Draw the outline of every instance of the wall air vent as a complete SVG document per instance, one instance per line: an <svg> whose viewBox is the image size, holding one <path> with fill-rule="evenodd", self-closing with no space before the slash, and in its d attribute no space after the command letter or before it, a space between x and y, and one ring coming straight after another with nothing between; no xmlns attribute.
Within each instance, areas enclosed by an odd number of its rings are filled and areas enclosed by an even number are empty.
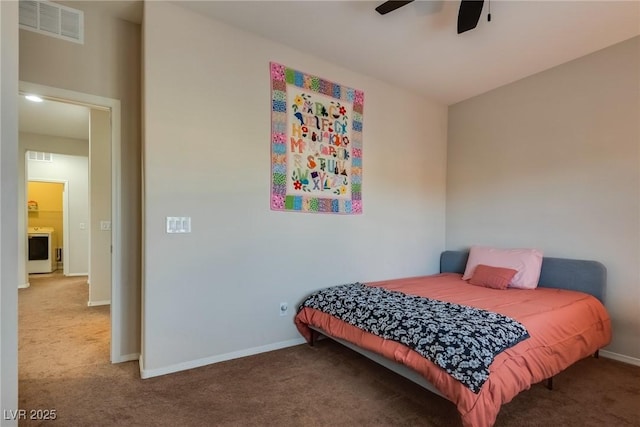
<svg viewBox="0 0 640 427"><path fill-rule="evenodd" d="M19 0L19 24L20 28L78 43L84 44L84 14L82 11L47 1L41 1Z"/></svg>
<svg viewBox="0 0 640 427"><path fill-rule="evenodd" d="M32 151L28 151L28 160L38 161L51 162L53 161L53 158L52 153L42 152Z"/></svg>

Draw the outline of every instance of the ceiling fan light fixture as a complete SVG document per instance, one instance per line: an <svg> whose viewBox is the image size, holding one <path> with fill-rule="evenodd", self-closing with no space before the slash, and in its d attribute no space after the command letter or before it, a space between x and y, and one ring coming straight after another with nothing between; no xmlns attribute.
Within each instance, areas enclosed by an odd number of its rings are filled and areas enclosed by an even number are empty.
<svg viewBox="0 0 640 427"><path fill-rule="evenodd" d="M380 15L384 15L397 9L410 3L415 0L409 0L407 1L387 1L379 5L375 9Z"/></svg>
<svg viewBox="0 0 640 427"><path fill-rule="evenodd" d="M461 0L458 13L457 32L459 34L474 29L478 24L482 11L484 0ZM375 9L380 15L384 15L413 2L415 0L402 1L390 0L378 5ZM489 0L489 11L487 17L487 19L490 23L491 19L490 0Z"/></svg>
<svg viewBox="0 0 640 427"><path fill-rule="evenodd" d="M483 6L484 0L461 0L458 16L457 34L460 34L475 28L480 18Z"/></svg>

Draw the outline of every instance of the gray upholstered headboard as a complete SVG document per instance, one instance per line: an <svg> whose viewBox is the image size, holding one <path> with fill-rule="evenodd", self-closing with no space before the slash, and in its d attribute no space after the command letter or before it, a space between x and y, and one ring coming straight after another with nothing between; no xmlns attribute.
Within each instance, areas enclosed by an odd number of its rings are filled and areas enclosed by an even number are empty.
<svg viewBox="0 0 640 427"><path fill-rule="evenodd" d="M538 286L543 287L574 290L584 292L594 296L604 303L606 287L606 267L601 263L596 261L543 257L541 274ZM468 257L468 251L446 251L441 254L440 265L440 271L463 274L465 269Z"/></svg>

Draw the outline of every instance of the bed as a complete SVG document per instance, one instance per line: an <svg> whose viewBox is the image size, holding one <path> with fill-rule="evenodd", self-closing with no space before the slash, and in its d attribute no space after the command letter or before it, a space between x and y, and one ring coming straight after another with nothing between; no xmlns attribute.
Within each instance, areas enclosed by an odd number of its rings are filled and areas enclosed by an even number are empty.
<svg viewBox="0 0 640 427"><path fill-rule="evenodd" d="M485 427L494 425L501 406L532 385L545 381L550 388L552 377L584 357L594 355L611 341L610 319L604 307L606 270L601 262L541 257L537 289L512 289L500 290L472 285L462 279L469 253L462 251L444 251L440 260L440 274L391 280L328 288L315 293L302 303L295 319L296 327L312 346L319 333L335 340L447 399L455 404L465 427ZM386 335L382 322L396 323L393 319L401 317L410 331L418 329L411 317L420 310L450 311L460 310L463 323L472 320L471 327L464 323L455 327L454 331L472 329L482 316L488 316L482 327L489 325L497 330L488 332L489 338L484 340L476 330L456 338L462 341L475 343L470 349L458 350L458 344L442 346L441 341L428 341L443 331L437 326L425 325L418 337L394 330ZM392 298L396 311L373 310L380 319L355 320L363 305L351 301L352 296L336 303L339 308L331 315L312 302L324 304L345 289L349 292L375 292L374 300ZM407 313L399 315L397 310L406 309ZM452 366L453 361L463 367Z"/></svg>

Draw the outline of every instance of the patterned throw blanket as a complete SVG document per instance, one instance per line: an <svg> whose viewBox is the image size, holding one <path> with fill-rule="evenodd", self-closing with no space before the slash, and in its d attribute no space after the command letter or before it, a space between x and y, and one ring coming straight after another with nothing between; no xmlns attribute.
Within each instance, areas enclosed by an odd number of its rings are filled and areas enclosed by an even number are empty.
<svg viewBox="0 0 640 427"><path fill-rule="evenodd" d="M307 298L299 308L308 307L327 313L361 329L385 339L396 341L412 349L443 369L474 392L478 393L489 375L489 367L496 355L530 336L523 325L504 315L466 306L411 295L357 283L322 289Z"/></svg>

